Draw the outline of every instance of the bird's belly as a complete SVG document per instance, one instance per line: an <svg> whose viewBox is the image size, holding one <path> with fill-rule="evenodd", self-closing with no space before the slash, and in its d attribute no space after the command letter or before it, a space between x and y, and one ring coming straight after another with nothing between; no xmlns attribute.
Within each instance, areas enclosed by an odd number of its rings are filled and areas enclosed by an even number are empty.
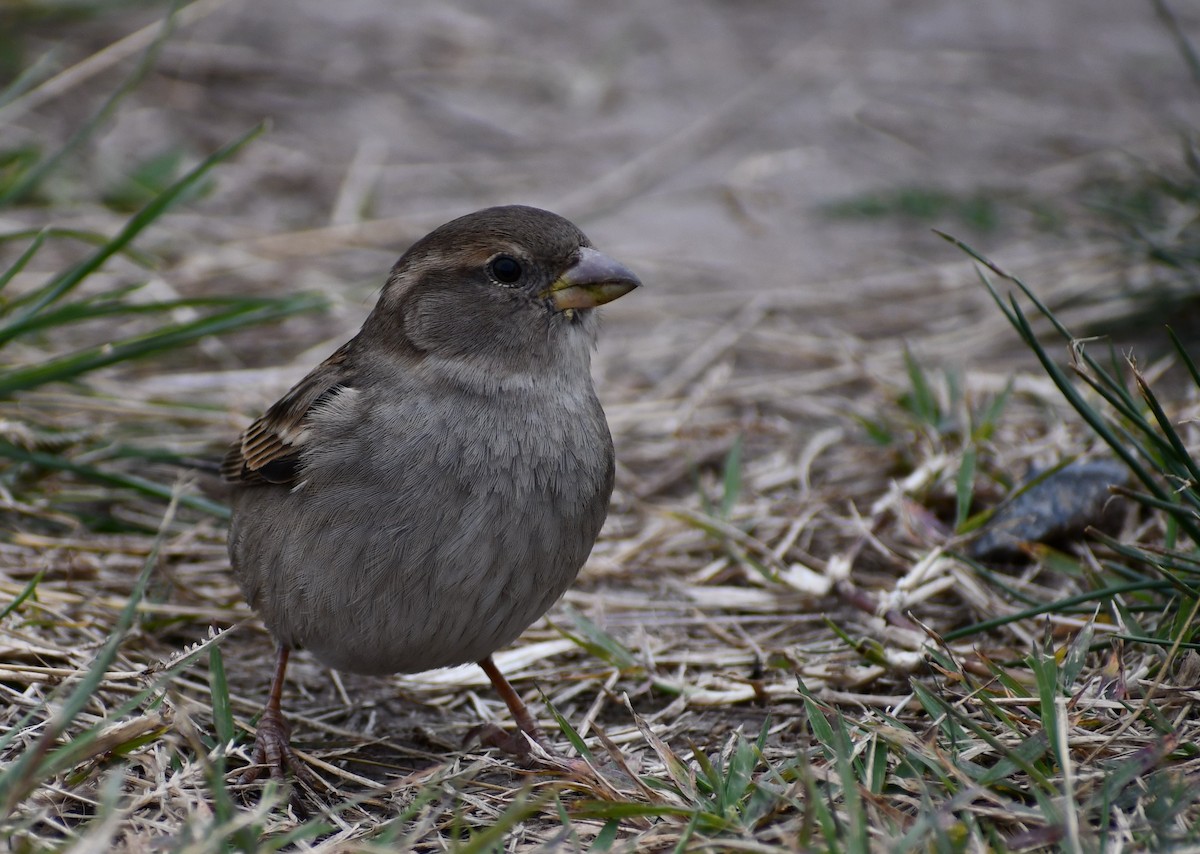
<svg viewBox="0 0 1200 854"><path fill-rule="evenodd" d="M338 555L339 564L350 570L339 587L309 591L317 619L309 621L300 643L335 668L367 673L414 672L480 660L511 641L551 607L574 579L587 553L568 553L556 532L527 529L496 502L471 502L460 518L407 518L400 524L376 517L365 546L352 555Z"/></svg>
<svg viewBox="0 0 1200 854"><path fill-rule="evenodd" d="M437 485L403 482L400 491L364 490L356 479L323 483L319 490L272 494L271 501L288 501L292 528L308 531L305 537L235 536L235 566L250 599L280 643L311 650L320 660L337 669L365 673L415 672L480 660L514 639L562 595L586 559L604 516L609 495L602 481L579 491L588 478L574 479L565 493L554 485L502 476L467 481L445 478ZM237 555L237 541L275 544L269 553ZM454 493L438 505L428 500L427 488ZM243 514L242 528L275 514ZM438 506L456 508L453 513L439 512Z"/></svg>

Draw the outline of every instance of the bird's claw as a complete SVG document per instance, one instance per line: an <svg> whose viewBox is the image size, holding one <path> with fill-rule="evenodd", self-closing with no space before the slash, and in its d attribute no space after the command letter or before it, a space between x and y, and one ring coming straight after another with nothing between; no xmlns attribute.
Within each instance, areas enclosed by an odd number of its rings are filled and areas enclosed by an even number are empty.
<svg viewBox="0 0 1200 854"><path fill-rule="evenodd" d="M466 734L463 740L464 747L476 740L483 746L496 748L512 756L522 764L528 766L533 764L535 760L531 742L546 752L550 752L536 735L528 735L522 731L510 733L494 723L484 723L471 728Z"/></svg>
<svg viewBox="0 0 1200 854"><path fill-rule="evenodd" d="M260 778L266 770L271 779L281 784L285 783L288 772L297 780L313 789L317 788L317 779L291 747L289 742L290 727L280 712L269 708L263 712L258 724L251 764L238 779L239 784L249 784Z"/></svg>

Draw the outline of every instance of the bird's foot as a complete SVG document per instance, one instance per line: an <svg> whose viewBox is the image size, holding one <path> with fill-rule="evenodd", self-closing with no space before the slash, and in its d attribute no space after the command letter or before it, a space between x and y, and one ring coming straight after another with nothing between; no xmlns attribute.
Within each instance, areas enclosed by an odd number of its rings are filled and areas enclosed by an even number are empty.
<svg viewBox="0 0 1200 854"><path fill-rule="evenodd" d="M488 656L478 663L509 710L517 726L517 733L509 733L493 723L482 724L471 729L464 738L464 746L477 739L482 745L497 748L513 756L525 767L539 765L574 773L586 767L586 763L564 756L548 744L540 727L528 708L496 665L492 657Z"/></svg>
<svg viewBox="0 0 1200 854"><path fill-rule="evenodd" d="M288 771L297 780L313 789L317 789L317 779L291 747L289 742L290 728L280 710L267 707L258 723L251 766L246 769L239 778L239 784L254 783L266 770L272 780L284 784Z"/></svg>
<svg viewBox="0 0 1200 854"><path fill-rule="evenodd" d="M541 752L554 756L554 751L546 746L540 732L528 735L524 731L509 732L494 723L486 723L470 728L463 740L464 746L476 740L483 746L495 748L514 757L524 766L529 767L537 762L532 745L537 745Z"/></svg>
<svg viewBox="0 0 1200 854"><path fill-rule="evenodd" d="M570 757L561 753L552 745L548 744L539 729L535 735L519 730L510 733L494 723L486 723L472 728L464 738L464 745L476 740L483 746L498 749L512 756L524 768L538 767L573 778L588 779L604 772L595 768L588 762L578 757Z"/></svg>

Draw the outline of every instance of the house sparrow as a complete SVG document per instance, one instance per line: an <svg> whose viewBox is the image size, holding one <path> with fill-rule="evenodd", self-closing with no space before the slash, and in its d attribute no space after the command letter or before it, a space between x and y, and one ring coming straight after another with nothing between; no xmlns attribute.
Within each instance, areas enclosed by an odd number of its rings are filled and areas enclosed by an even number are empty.
<svg viewBox="0 0 1200 854"><path fill-rule="evenodd" d="M227 451L221 476L234 485L229 550L236 581L279 645L269 700L258 725L253 766L242 778L253 781L266 766L274 778L309 775L290 747L280 700L289 651L303 647L332 668L368 674L413 673L470 662L480 663L525 735L536 741L540 734L534 718L492 662L492 652L514 640L557 600L578 574L605 520L614 478L614 446L589 372L598 321L592 310L639 287L633 272L595 249L576 226L555 214L527 206L487 208L445 224L414 244L394 266L377 303L360 331L258 418ZM508 747L528 751L528 743L518 735Z"/></svg>

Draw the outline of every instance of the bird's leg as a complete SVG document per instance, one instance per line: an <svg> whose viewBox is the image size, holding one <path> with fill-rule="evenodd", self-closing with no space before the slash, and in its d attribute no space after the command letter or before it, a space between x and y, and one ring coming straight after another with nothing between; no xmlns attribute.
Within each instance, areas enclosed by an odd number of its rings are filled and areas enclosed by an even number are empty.
<svg viewBox="0 0 1200 854"><path fill-rule="evenodd" d="M497 693L505 703L520 731L536 744L543 745L544 736L536 721L525 704L495 664L490 655L478 663L492 683ZM479 728L476 732L484 744L497 747L519 757L527 757L530 753L528 743L518 736L509 735L494 725L487 725Z"/></svg>
<svg viewBox="0 0 1200 854"><path fill-rule="evenodd" d="M482 744L500 749L513 755L523 764L530 766L547 761L550 766L576 776L593 776L596 772L588 762L577 758L571 759L561 755L544 741L545 736L527 707L495 664L492 657L488 657L478 662L491 681L496 691L504 701L524 737L506 732L495 724L490 723L475 728L467 735L467 741L477 736ZM544 755L536 759L530 749L530 741L539 746Z"/></svg>
<svg viewBox="0 0 1200 854"><path fill-rule="evenodd" d="M279 645L268 701L258 722L252 759L253 763L238 779L243 784L253 782L267 769L271 778L279 782L285 781L285 770L291 772L294 777L312 786L317 782L312 774L291 748L289 742L290 728L283 715L281 705L283 687L290 651L287 647Z"/></svg>

